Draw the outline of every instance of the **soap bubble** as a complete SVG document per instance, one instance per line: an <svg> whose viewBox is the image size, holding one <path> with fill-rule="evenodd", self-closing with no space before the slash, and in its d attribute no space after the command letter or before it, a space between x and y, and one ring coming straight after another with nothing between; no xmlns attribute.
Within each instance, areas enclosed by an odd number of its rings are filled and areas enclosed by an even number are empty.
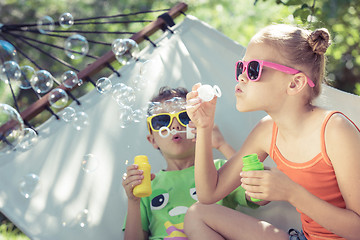
<svg viewBox="0 0 360 240"><path fill-rule="evenodd" d="M13 61L17 62L18 61L17 52L14 46L10 43L6 41L2 40L0 40L0 65L4 62L9 61Z"/></svg>
<svg viewBox="0 0 360 240"><path fill-rule="evenodd" d="M71 107L67 107L62 110L60 116L61 114L62 119L66 122L68 122L72 121L75 115L75 110Z"/></svg>
<svg viewBox="0 0 360 240"><path fill-rule="evenodd" d="M91 216L90 213L88 209L85 209L78 213L78 215L76 217L76 221L77 225L81 227L82 228L84 228L88 226L92 219L91 220Z"/></svg>
<svg viewBox="0 0 360 240"><path fill-rule="evenodd" d="M6 61L0 68L0 79L6 83L13 82L15 82L19 80L21 76L21 71L19 65L14 61Z"/></svg>
<svg viewBox="0 0 360 240"><path fill-rule="evenodd" d="M79 79L79 81L77 85L80 86L84 83L82 79Z"/></svg>
<svg viewBox="0 0 360 240"><path fill-rule="evenodd" d="M66 39L65 42L65 47L64 45L66 55L70 58L73 59L78 59L83 57L87 54L89 49L89 45L87 39L83 36L78 34L74 34Z"/></svg>
<svg viewBox="0 0 360 240"><path fill-rule="evenodd" d="M101 77L103 78L98 79L96 83L96 88L98 91L98 92L102 94L107 93L112 89L112 83L110 79L106 77Z"/></svg>
<svg viewBox="0 0 360 240"><path fill-rule="evenodd" d="M88 154L84 156L82 161L81 164L83 170L87 173L92 172L96 170L98 166L98 160L95 156L94 154Z"/></svg>
<svg viewBox="0 0 360 240"><path fill-rule="evenodd" d="M128 105L130 106L134 104L136 99L135 93L133 89L130 87L129 87L122 83L117 83L119 84L115 84L112 88L112 96L115 101L120 105Z"/></svg>
<svg viewBox="0 0 360 240"><path fill-rule="evenodd" d="M54 30L54 28L55 24L53 19L49 16L45 16L39 19L38 18L37 25L38 31L43 34L45 34Z"/></svg>
<svg viewBox="0 0 360 240"><path fill-rule="evenodd" d="M65 90L58 88L54 88L50 93L48 99L50 106L57 108L62 108L67 105L68 101L68 95Z"/></svg>
<svg viewBox="0 0 360 240"><path fill-rule="evenodd" d="M120 55L125 53L128 49L127 43L129 43L124 39L115 39L112 44L112 50L114 54L118 54Z"/></svg>
<svg viewBox="0 0 360 240"><path fill-rule="evenodd" d="M53 86L54 80L53 76L48 71L44 70L40 70L36 72L34 76L30 81L31 84L34 90L38 93L45 93L49 91Z"/></svg>
<svg viewBox="0 0 360 240"><path fill-rule="evenodd" d="M138 75L130 79L130 84L135 91L139 92L145 90L146 86L147 88L148 82L145 77L141 76L142 75Z"/></svg>
<svg viewBox="0 0 360 240"><path fill-rule="evenodd" d="M28 65L20 67L21 75L20 79L18 80L18 84L21 89L30 89L31 87L31 80L35 74L35 69L30 66L26 66Z"/></svg>
<svg viewBox="0 0 360 240"><path fill-rule="evenodd" d="M120 107L119 122L121 128L126 128L133 120L133 111L131 107L124 105Z"/></svg>
<svg viewBox="0 0 360 240"><path fill-rule="evenodd" d="M74 19L72 15L69 13L63 13L59 18L59 23L61 27L66 29L71 27L74 23Z"/></svg>
<svg viewBox="0 0 360 240"><path fill-rule="evenodd" d="M77 112L73 118L72 124L75 129L79 131L83 129L89 125L89 119L88 115L84 112Z"/></svg>
<svg viewBox="0 0 360 240"><path fill-rule="evenodd" d="M27 199L32 197L32 196L36 194L40 187L40 177L37 175L33 173L30 173L21 178L21 179L18 186L19 186L19 190L21 194L22 195Z"/></svg>
<svg viewBox="0 0 360 240"><path fill-rule="evenodd" d="M25 128L24 131L24 136L18 145L18 147L17 148L23 151L26 150L30 149L32 146L36 144L38 140L38 136L34 130L30 128Z"/></svg>
<svg viewBox="0 0 360 240"><path fill-rule="evenodd" d="M173 112L178 112L186 109L186 99L179 97L174 97L171 99L167 100L163 103L163 107L167 109L164 111Z"/></svg>
<svg viewBox="0 0 360 240"><path fill-rule="evenodd" d="M134 40L130 39L117 39L113 41L112 46L112 50L115 55L116 59L122 64L124 65L128 64L129 60L138 56L139 51L139 47L137 43Z"/></svg>
<svg viewBox="0 0 360 240"><path fill-rule="evenodd" d="M10 106L6 104L0 104L0 154L7 153L14 149L22 139L24 135L24 123L19 113L15 109Z"/></svg>
<svg viewBox="0 0 360 240"><path fill-rule="evenodd" d="M149 102L148 113L149 117L150 116L159 112L162 110L162 103L160 102Z"/></svg>
<svg viewBox="0 0 360 240"><path fill-rule="evenodd" d="M133 121L136 122L142 122L143 118L144 120L146 115L142 109L137 109L133 111Z"/></svg>
<svg viewBox="0 0 360 240"><path fill-rule="evenodd" d="M61 75L61 81L66 88L72 88L78 84L79 82L78 76L77 75L74 71L70 70L65 72Z"/></svg>

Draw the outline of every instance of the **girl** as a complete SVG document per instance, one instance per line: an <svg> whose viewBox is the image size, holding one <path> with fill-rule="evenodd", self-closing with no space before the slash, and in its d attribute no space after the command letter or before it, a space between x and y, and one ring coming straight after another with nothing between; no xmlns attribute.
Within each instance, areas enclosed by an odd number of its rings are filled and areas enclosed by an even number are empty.
<svg viewBox="0 0 360 240"><path fill-rule="evenodd" d="M185 218L185 231L190 239L305 239L309 240L328 239L359 239L360 233L360 129L342 113L318 108L312 104L312 100L319 95L325 71L325 53L330 43L330 36L326 29L311 31L288 25L272 25L263 29L252 38L242 61L236 62L236 78L238 82L235 88L236 108L241 112L263 110L269 115L261 120L248 136L240 150L220 169L216 170L212 164L211 138L216 102L216 98L209 102L199 102L196 90L200 84L196 84L187 96L188 107L187 112L192 122L196 125L197 131L195 166L195 178L198 202L189 209ZM244 214L211 204L224 197L240 184L244 187L248 196L269 201L288 201L301 213L302 231L292 230L287 233L267 223ZM277 163L277 168L263 171L242 172L242 157L256 152L262 162L268 155Z"/></svg>

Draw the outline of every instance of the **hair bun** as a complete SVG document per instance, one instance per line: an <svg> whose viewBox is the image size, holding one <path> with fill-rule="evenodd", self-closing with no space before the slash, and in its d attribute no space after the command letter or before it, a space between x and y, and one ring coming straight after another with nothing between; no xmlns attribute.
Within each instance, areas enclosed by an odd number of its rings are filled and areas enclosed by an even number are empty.
<svg viewBox="0 0 360 240"><path fill-rule="evenodd" d="M308 42L314 53L322 55L326 52L327 48L331 45L330 36L330 35L327 29L323 28L319 29L317 29L310 34L308 38Z"/></svg>

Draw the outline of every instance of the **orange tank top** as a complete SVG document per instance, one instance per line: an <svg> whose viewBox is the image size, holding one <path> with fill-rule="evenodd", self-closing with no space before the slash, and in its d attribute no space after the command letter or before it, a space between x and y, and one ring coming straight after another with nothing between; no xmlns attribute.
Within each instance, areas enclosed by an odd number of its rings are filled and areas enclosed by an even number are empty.
<svg viewBox="0 0 360 240"><path fill-rule="evenodd" d="M334 111L327 115L321 127L321 152L311 160L303 163L296 163L289 161L283 157L276 145L276 143L278 128L276 124L273 125L272 140L270 150L270 156L276 164L278 169L285 173L288 177L308 190L309 192L323 200L328 202L340 208L346 208L345 203L338 186L335 173L331 162L326 152L325 140L324 138L325 128L330 117L335 113L339 113L345 116L360 132L360 130L350 119L340 112ZM302 227L305 235L308 240L339 239L345 239L338 236L324 228L302 212L298 210L301 216Z"/></svg>

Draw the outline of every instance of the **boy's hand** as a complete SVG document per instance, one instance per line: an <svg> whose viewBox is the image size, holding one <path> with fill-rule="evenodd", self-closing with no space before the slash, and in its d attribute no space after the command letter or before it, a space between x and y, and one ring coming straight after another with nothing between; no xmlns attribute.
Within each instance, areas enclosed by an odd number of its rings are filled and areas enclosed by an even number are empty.
<svg viewBox="0 0 360 240"><path fill-rule="evenodd" d="M131 200L136 201L141 199L133 195L133 190L135 186L139 185L144 177L143 175L143 171L142 170L138 170L138 165L134 164L127 167L127 171L125 174L124 172L122 184L126 192L128 199ZM155 177L155 174L152 173L151 175L151 179L152 181Z"/></svg>

